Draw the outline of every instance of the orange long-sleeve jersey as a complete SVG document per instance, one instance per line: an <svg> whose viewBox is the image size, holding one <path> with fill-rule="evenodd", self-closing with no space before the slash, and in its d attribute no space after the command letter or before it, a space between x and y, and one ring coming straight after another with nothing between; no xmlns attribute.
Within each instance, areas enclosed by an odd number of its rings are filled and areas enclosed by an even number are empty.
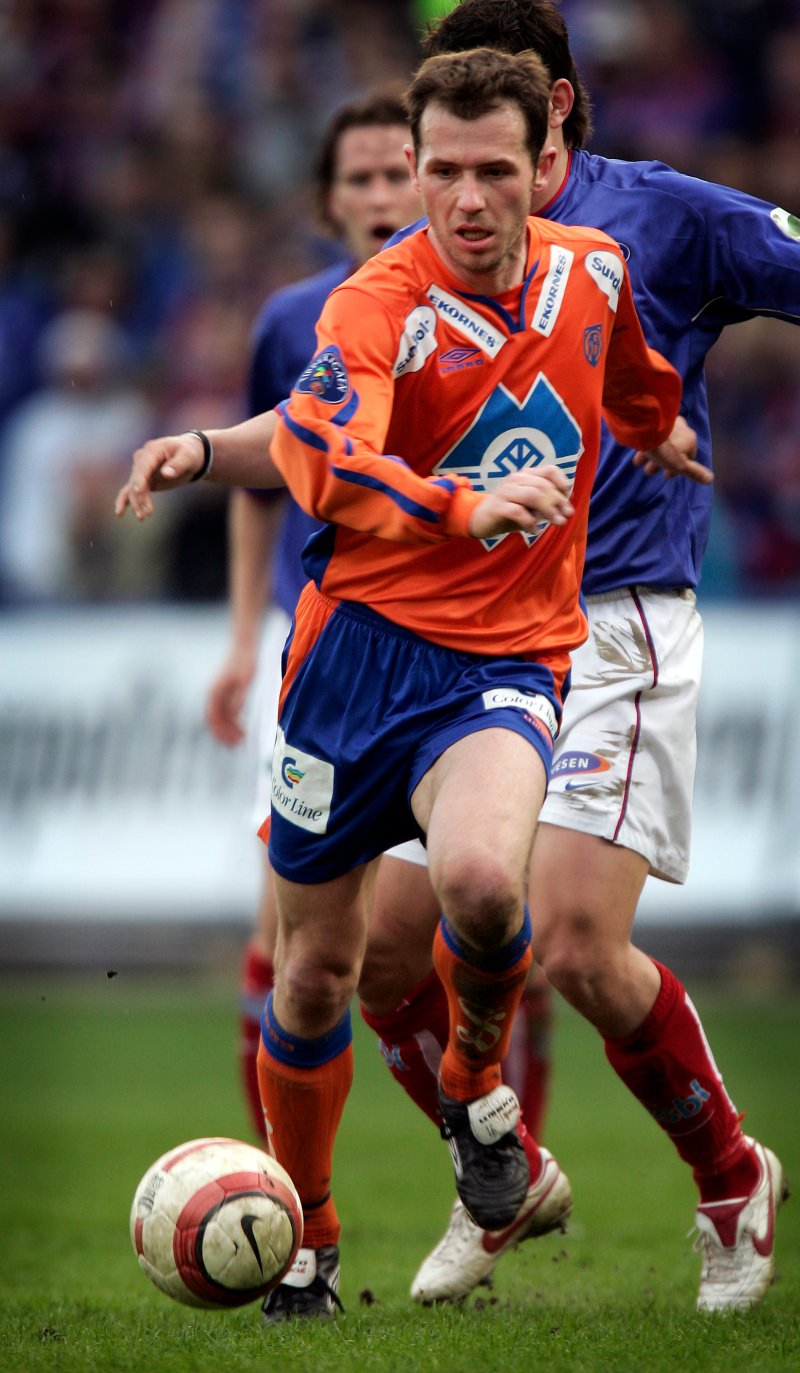
<svg viewBox="0 0 800 1373"><path fill-rule="evenodd" d="M650 449L668 437L678 413L682 389L677 371L645 344L620 250L603 232L529 219L526 271L522 285L496 298L472 295L447 269L422 229L373 259L331 294L317 326L318 352L283 405L271 452L298 504L329 525L309 543L304 562L319 588L332 598L362 602L393 621L441 645L486 655L560 653L584 641L587 626L579 602L590 491L596 467L602 413L616 438L633 448ZM575 514L563 527L542 524L533 536L516 532L485 542L468 537L469 516L490 486L512 471L554 461L570 476Z"/></svg>

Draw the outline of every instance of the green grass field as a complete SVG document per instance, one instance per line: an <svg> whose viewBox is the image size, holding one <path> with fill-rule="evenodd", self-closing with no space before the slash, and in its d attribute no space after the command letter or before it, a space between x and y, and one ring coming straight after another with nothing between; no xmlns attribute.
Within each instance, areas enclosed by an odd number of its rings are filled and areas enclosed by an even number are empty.
<svg viewBox="0 0 800 1373"><path fill-rule="evenodd" d="M170 1302L138 1270L128 1237L128 1212L135 1184L158 1153L205 1133L249 1136L234 1064L235 978L169 980L98 974L79 978L42 975L3 982L0 1043L2 1178L0 1209L0 1369L101 1373L117 1370L234 1373L424 1370L613 1370L617 1373L704 1369L793 1370L800 1368L800 1203L789 1201L778 1226L778 1280L761 1308L748 1314L702 1318L693 1309L699 1262L686 1238L694 1210L694 1185L669 1144L609 1071L596 1035L563 1007L559 1011L556 1073L547 1140L570 1175L576 1203L570 1233L529 1242L500 1263L494 1287L459 1309L419 1310L406 1295L419 1260L441 1235L452 1197L449 1155L429 1124L415 1113L386 1073L375 1040L356 1019L356 1081L336 1149L336 1194L342 1221L342 1293L347 1317L327 1324L264 1330L257 1305L231 1313L199 1313ZM780 1153L789 1179L800 1177L800 1008L787 992L755 1002L693 989L734 1099L748 1108L747 1126Z"/></svg>

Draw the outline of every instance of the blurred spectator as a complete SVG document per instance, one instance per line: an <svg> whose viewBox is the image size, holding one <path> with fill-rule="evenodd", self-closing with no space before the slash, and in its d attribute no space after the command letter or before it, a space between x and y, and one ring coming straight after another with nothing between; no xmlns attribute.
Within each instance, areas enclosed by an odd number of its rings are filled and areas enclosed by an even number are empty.
<svg viewBox="0 0 800 1373"><path fill-rule="evenodd" d="M760 318L725 331L709 357L708 380L714 439L717 503L720 510L720 525L727 525L727 554L732 554L740 570L740 586L751 594L795 597L800 589L800 340L796 326ZM717 555L725 555L720 541Z"/></svg>
<svg viewBox="0 0 800 1373"><path fill-rule="evenodd" d="M228 423L241 411L247 338L257 302L285 283L318 270L329 258L329 246L315 231L309 189L312 151L335 105L384 77L407 78L418 58L418 34L451 0L133 0L7 0L0 8L0 500L7 503L20 478L1 467L31 415L32 392L42 385L41 414L53 401L53 383L39 375L37 342L50 317L77 310L106 317L124 332L129 378L121 390L151 414L155 431ZM611 156L662 157L685 171L732 184L797 213L800 207L800 0L561 0L577 57L594 100L595 148ZM778 386L739 377L725 352L720 357L739 390L734 396L716 395L718 485L725 501L713 534L728 571L718 581L756 595L794 585L792 454L780 447L780 497L760 503L756 519L743 473L758 460L750 448L734 453L728 416L733 407L740 432L761 443L779 424ZM182 512L163 516L163 557L149 559L140 594L223 596L225 500L207 489L191 493ZM124 574L119 549L115 576L99 580L87 568L56 587L59 596L135 594L136 556ZM3 560L7 594L40 594L30 564L19 548ZM41 565L41 576L74 546L74 529L65 528ZM97 528L94 549L114 539ZM11 515L2 508L0 522L7 531Z"/></svg>
<svg viewBox="0 0 800 1373"><path fill-rule="evenodd" d="M658 157L689 173L697 170L696 151L721 130L730 129L730 76L721 53L698 42L697 22L689 6L677 0L651 0L646 6L626 0L602 0L563 7L572 31L581 35L576 57L592 96L596 131L595 146L607 155L633 159L641 156Z"/></svg>
<svg viewBox="0 0 800 1373"><path fill-rule="evenodd" d="M144 394L125 375L128 353L125 335L111 319L93 311L64 312L50 323L39 340L39 361L45 385L19 406L5 430L0 474L0 577L6 596L15 601L56 601L75 598L106 599L126 592L117 524L108 518L115 490L129 465L130 453L153 429L154 413ZM145 549L142 545L140 572L144 573Z"/></svg>
<svg viewBox="0 0 800 1373"><path fill-rule="evenodd" d="M22 268L22 257L18 244L19 231L11 213L0 208L0 431L9 413L40 381L35 358L37 341L50 313L50 295L42 281Z"/></svg>

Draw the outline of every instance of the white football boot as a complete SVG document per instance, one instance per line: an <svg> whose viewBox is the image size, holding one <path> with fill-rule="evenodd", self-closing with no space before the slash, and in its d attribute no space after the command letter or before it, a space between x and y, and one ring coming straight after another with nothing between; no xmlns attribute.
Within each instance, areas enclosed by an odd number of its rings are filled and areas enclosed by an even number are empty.
<svg viewBox="0 0 800 1373"><path fill-rule="evenodd" d="M460 1199L453 1206L447 1232L422 1263L411 1286L411 1297L424 1305L447 1301L460 1302L479 1285L490 1285L491 1275L499 1259L522 1241L556 1230L564 1231L572 1205L570 1182L548 1150L540 1148L542 1164L539 1176L531 1185L514 1219L503 1229L493 1231L481 1229L470 1217Z"/></svg>
<svg viewBox="0 0 800 1373"><path fill-rule="evenodd" d="M702 1204L697 1208L694 1249L702 1255L702 1267L697 1309L708 1312L750 1308L760 1302L774 1279L774 1231L777 1212L788 1191L780 1162L771 1151L749 1137L747 1142L754 1150L761 1168L761 1179L749 1197Z"/></svg>

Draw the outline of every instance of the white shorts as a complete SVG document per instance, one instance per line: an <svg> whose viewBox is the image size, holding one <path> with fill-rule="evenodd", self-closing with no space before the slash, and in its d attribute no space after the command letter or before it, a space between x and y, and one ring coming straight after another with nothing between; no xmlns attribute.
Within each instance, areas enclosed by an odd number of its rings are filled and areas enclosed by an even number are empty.
<svg viewBox="0 0 800 1373"><path fill-rule="evenodd" d="M554 755L550 784L540 819L554 825L599 836L642 854L649 861L651 875L682 884L688 873L691 833L691 806L696 757L696 713L702 660L703 628L692 590L664 591L641 587L587 598L589 638L573 655L572 679Z"/></svg>
<svg viewBox="0 0 800 1373"><path fill-rule="evenodd" d="M393 847L386 851L387 856L396 858L422 866L427 866L427 856L425 848L421 841L417 839L412 839Z"/></svg>
<svg viewBox="0 0 800 1373"><path fill-rule="evenodd" d="M279 698L282 678L281 667L282 652L291 624L290 618L281 608L273 607L266 614L263 630L258 673L252 704L252 734L256 763L256 777L255 796L252 817L256 830L270 813L272 763L276 733Z"/></svg>

